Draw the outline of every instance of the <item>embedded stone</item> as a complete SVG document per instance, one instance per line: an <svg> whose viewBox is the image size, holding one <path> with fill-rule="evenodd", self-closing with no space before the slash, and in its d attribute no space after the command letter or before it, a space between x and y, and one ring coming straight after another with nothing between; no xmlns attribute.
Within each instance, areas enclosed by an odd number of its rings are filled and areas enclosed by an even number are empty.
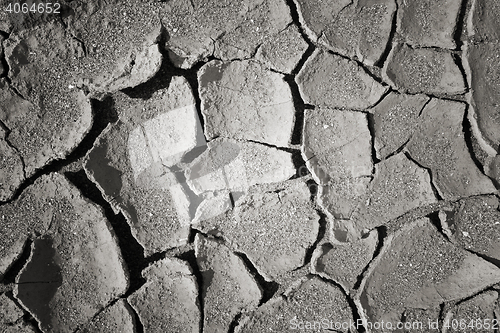
<svg viewBox="0 0 500 333"><path fill-rule="evenodd" d="M323 244L317 249L313 255L312 266L312 272L318 274L334 281L340 285L345 291L350 292L354 287L359 277L372 259L378 244L378 232L375 230L370 232L367 236L354 242L350 242L334 244L328 242Z"/></svg>
<svg viewBox="0 0 500 333"><path fill-rule="evenodd" d="M177 66L183 68L189 68L199 61L211 56L224 60L247 59L252 57L260 45L264 44L270 40L274 40L292 21L289 8L283 0L255 0L245 1L239 0L226 3L215 0L204 1L198 0L187 2L180 0L174 0L166 3L161 13L162 24L167 31L169 38L165 45L169 51L172 62Z"/></svg>
<svg viewBox="0 0 500 333"><path fill-rule="evenodd" d="M260 46L255 55L255 59L276 71L289 74L293 71L304 54L308 47L307 43L302 37L296 25L291 24L272 39L268 39Z"/></svg>
<svg viewBox="0 0 500 333"><path fill-rule="evenodd" d="M360 110L364 110L372 106L380 100L387 88L376 81L362 68L354 61L318 49L308 59L299 73L296 78L300 93L305 103L320 106Z"/></svg>
<svg viewBox="0 0 500 333"><path fill-rule="evenodd" d="M135 316L130 306L124 299L119 299L116 303L107 308L91 320L92 321L77 331L84 333L116 333L114 332L132 333L136 332Z"/></svg>
<svg viewBox="0 0 500 333"><path fill-rule="evenodd" d="M361 292L356 300L362 319L369 322L398 322L405 310L418 309L434 309L442 303L462 299L473 295L497 283L500 279L500 269L494 265L467 251L457 248L441 236L439 232L426 217L405 226L384 242L384 248L360 288ZM371 330L377 332L382 330Z"/></svg>
<svg viewBox="0 0 500 333"><path fill-rule="evenodd" d="M427 0L408 1L398 0L397 32L405 38L406 43L416 47L433 47L453 49L456 47L453 35L455 31L459 13L461 8L462 0L449 0L442 2Z"/></svg>
<svg viewBox="0 0 500 333"><path fill-rule="evenodd" d="M487 332L496 326L496 316L495 312L498 308L498 291L489 290L477 295L470 299L461 302L448 312L444 320L445 324L449 326L448 332L461 332L460 323L465 323L468 331L473 332ZM456 327L458 325L453 325L456 321L460 324Z"/></svg>
<svg viewBox="0 0 500 333"><path fill-rule="evenodd" d="M14 291L14 295L22 304L38 321L43 332L72 332L88 321L111 301L125 293L129 286L128 277L117 241L110 225L99 208L85 199L62 175L54 173L49 176L42 176L26 191L26 195L15 204L23 202L28 212L20 218L32 219L31 223L45 224L45 220L50 223L47 231L33 239L30 258L17 277ZM6 215L8 222L13 223L20 213Z"/></svg>
<svg viewBox="0 0 500 333"><path fill-rule="evenodd" d="M500 37L499 42L489 43L469 44L466 51L466 55L468 66L470 70L469 77L472 94L470 102L474 112L480 132L487 142L497 151L500 147L500 105L498 101L500 97Z"/></svg>
<svg viewBox="0 0 500 333"><path fill-rule="evenodd" d="M90 129L92 122L92 113L90 101L85 97L84 93L72 85L74 58L78 56L79 49L75 39L67 32L61 24L49 23L46 25L14 32L4 42L6 60L10 69L9 72L10 84L5 81L0 81L0 120L10 131L8 137L9 142L24 162L26 177L31 177L36 171L54 160L64 158L79 144Z"/></svg>
<svg viewBox="0 0 500 333"><path fill-rule="evenodd" d="M244 192L253 185L286 181L296 173L290 153L256 143L222 139L217 139L208 143L208 149L193 162L187 170L186 175L187 183L196 194L220 190L240 191Z"/></svg>
<svg viewBox="0 0 500 333"><path fill-rule="evenodd" d="M180 77L173 77L168 88L157 90L149 100L133 99L122 93L117 93L114 100L116 109L119 114L119 120L114 124L109 125L96 141L93 148L87 155L84 165L87 175L101 190L114 209L123 213L131 226L132 233L143 246L147 255L187 243L190 230L189 224L193 214L190 210L190 202L182 172L177 171L179 164L188 152L206 145L190 87L186 80Z"/></svg>
<svg viewBox="0 0 500 333"><path fill-rule="evenodd" d="M430 48L414 49L404 44L398 44L391 50L383 70L383 77L388 82L396 89L401 92L406 92L412 94L422 93L434 95L453 95L466 93L466 89L463 75L449 52L439 51Z"/></svg>
<svg viewBox="0 0 500 333"><path fill-rule="evenodd" d="M15 192L25 179L24 176L24 169L23 162L15 149L11 147L6 139L6 134L2 128L0 128L0 201L5 201L11 199Z"/></svg>
<svg viewBox="0 0 500 333"><path fill-rule="evenodd" d="M243 195L236 201L234 210L216 218L204 220L192 225L193 227L207 234L214 234L224 239L230 248L236 251L245 253L266 280L273 280L303 265L307 250L316 240L319 228L319 217L310 201L310 193L305 183L297 180L284 183L282 187L275 191L262 193L255 193Z"/></svg>
<svg viewBox="0 0 500 333"><path fill-rule="evenodd" d="M499 200L494 196L477 196L460 200L458 209L451 211L443 210L442 221L444 225L444 230L448 231L448 236L456 245L483 256L490 258L490 260L500 263L500 244L497 242L500 237L500 213L498 209L500 206Z"/></svg>
<svg viewBox="0 0 500 333"><path fill-rule="evenodd" d="M377 154L377 158L384 159L395 152L407 143L415 131L419 120L419 116L423 108L430 99L424 95L408 95L404 94L390 93L378 104L373 108L368 111L373 114L374 132L374 146Z"/></svg>
<svg viewBox="0 0 500 333"><path fill-rule="evenodd" d="M412 158L420 165L429 169L432 175L432 180L434 185L445 200L452 200L462 197L466 197L474 195L492 193L496 191L490 179L480 172L472 159L464 138L464 134L462 126L466 104L448 100L432 99L426 106L422 112L421 118L418 129L408 143L407 148Z"/></svg>
<svg viewBox="0 0 500 333"><path fill-rule="evenodd" d="M340 1L330 0L326 1L316 0L296 0L299 13L299 18L310 38L314 41L325 46L334 51L350 58L356 57L361 61L371 66L378 62L385 50L390 37L392 26L393 16L395 15L396 5L395 1L391 0L364 1L360 0L352 1L344 0Z"/></svg>
<svg viewBox="0 0 500 333"><path fill-rule="evenodd" d="M219 137L256 141L282 147L289 146L294 125L295 111L290 87L284 80L284 76L268 70L258 62L245 60L226 63L219 61L212 61L202 67L198 74L199 90L201 101L201 109L205 122L205 134L209 140Z"/></svg>
<svg viewBox="0 0 500 333"><path fill-rule="evenodd" d="M413 209L433 203L438 202L432 189L430 176L428 172L407 158L404 153L400 153L382 161L375 166L375 172L373 180L370 184L366 201L360 203L359 208L354 212L353 219L359 230L368 229L382 225L396 218Z"/></svg>
<svg viewBox="0 0 500 333"><path fill-rule="evenodd" d="M128 297L128 301L137 313L142 324L145 332L176 332L199 333L201 317L198 301L198 287L194 276L190 267L184 262L178 259L172 259L167 257L154 263L150 266L143 270L142 275L147 281L141 288Z"/></svg>
<svg viewBox="0 0 500 333"><path fill-rule="evenodd" d="M321 332L329 330L340 332L348 332L349 327L342 327L343 323L349 323L354 321L352 311L345 295L339 288L329 283L323 281L317 277L313 277L303 283L289 294L286 299L282 297L270 301L260 307L253 313L240 322L235 331L238 333L263 332L267 331L280 332L287 332L291 330L302 329L310 330L314 329L314 332Z"/></svg>
<svg viewBox="0 0 500 333"><path fill-rule="evenodd" d="M202 275L202 295L204 307L204 323L203 327L205 332L224 332L228 331L236 315L252 310L257 307L262 296L262 292L246 267L242 259L238 257L222 244L214 240L198 235L195 240L195 252L198 265Z"/></svg>

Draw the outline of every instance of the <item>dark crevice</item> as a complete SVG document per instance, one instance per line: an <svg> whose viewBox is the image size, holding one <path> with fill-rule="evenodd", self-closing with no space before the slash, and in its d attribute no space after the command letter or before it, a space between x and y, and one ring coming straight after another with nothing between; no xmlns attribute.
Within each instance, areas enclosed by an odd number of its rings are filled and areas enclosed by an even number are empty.
<svg viewBox="0 0 500 333"><path fill-rule="evenodd" d="M59 171L70 164L84 157L93 146L98 137L107 126L110 123L116 122L118 118L116 111L114 108L114 101L110 96L101 101L92 99L91 102L92 106L93 120L91 128L76 148L63 159L57 159L53 160L41 168L36 170L33 175L27 178L15 192L12 198L4 203L9 203L19 198L22 192L39 178L44 175Z"/></svg>
<svg viewBox="0 0 500 333"><path fill-rule="evenodd" d="M463 78L464 85L466 90L466 92L470 90L469 83L467 79L467 74L465 69L461 58L460 55L454 54L452 54L452 58L454 62L458 68Z"/></svg>
<svg viewBox="0 0 500 333"><path fill-rule="evenodd" d="M197 262L195 253L194 249L180 254L176 257L187 262L190 266L192 270L194 276L197 282L198 288L198 297L197 299L200 311L200 333L203 333L204 327L204 308L203 291L202 293L203 287L203 277L200 269Z"/></svg>
<svg viewBox="0 0 500 333"><path fill-rule="evenodd" d="M350 62L354 62L355 63L371 78L378 83L385 87L391 88L390 87L387 83L383 81L381 77L378 77L374 71L370 69L370 67L356 59L352 59L344 55L331 50L326 50L329 54L340 57ZM378 104L389 91L387 91L379 100L375 105ZM366 110L353 110L356 111L361 111L366 112Z"/></svg>
<svg viewBox="0 0 500 333"><path fill-rule="evenodd" d="M315 241L306 251L306 253L304 259L304 264L296 270L298 270L305 267L306 266L311 264L312 257L314 252L322 240L323 240L326 233L328 223L326 214L324 214L321 210L317 209L316 208L317 213L320 217L319 222L318 220L319 226L318 233L317 237ZM310 185L309 188L311 189Z"/></svg>
<svg viewBox="0 0 500 333"><path fill-rule="evenodd" d="M306 181L306 186L307 184L310 194L310 199L311 203L315 204L320 184L319 186L313 179L310 179ZM324 214L321 211L317 210L318 214L322 217L319 218L323 218L322 214Z"/></svg>
<svg viewBox="0 0 500 333"><path fill-rule="evenodd" d="M65 175L71 183L77 187L83 196L100 206L103 210L105 216L110 223L118 239L118 244L121 250L121 253L128 269L130 277L130 285L124 297L127 297L141 287L145 283L145 279L141 275L142 270L148 266L151 258L146 259L144 256L144 248L138 242L132 234L130 226L122 213L115 214L109 202L106 201L97 187L93 182L88 179L83 169L77 172L67 172Z"/></svg>
<svg viewBox="0 0 500 333"><path fill-rule="evenodd" d="M306 107L301 95L297 84L295 81L295 75L284 75L284 81L288 83L292 96L293 103L295 110L295 118L294 127L292 131L291 144L302 144L302 131L304 123L304 114Z"/></svg>
<svg viewBox="0 0 500 333"><path fill-rule="evenodd" d="M453 34L453 39L456 45L456 50L462 50L463 44L462 37L464 37L464 33L465 33L465 37L467 36L466 31L467 27L466 25L468 12L468 8L470 1L468 0L462 0L461 2L461 6L458 13L458 17L456 23L455 30Z"/></svg>
<svg viewBox="0 0 500 333"><path fill-rule="evenodd" d="M374 115L370 113L367 116L368 128L370 132L371 138L371 142L372 158L374 166L378 162L382 161L377 157L377 155L375 147L375 126ZM372 175L374 172L374 170L372 170Z"/></svg>
<svg viewBox="0 0 500 333"><path fill-rule="evenodd" d="M295 4L294 0L285 0L290 10L290 14L293 22L297 27L301 36L307 42L308 47L295 67L290 74L284 76L284 80L289 84L295 109L295 121L291 141L292 144L301 144L302 140L302 132L304 121L304 111L307 109L314 109L314 106L305 103L301 95L297 84L295 80L296 75L298 74L303 67L305 63L313 53L316 48L305 31L300 21L297 5Z"/></svg>
<svg viewBox="0 0 500 333"><path fill-rule="evenodd" d="M474 142L477 142L477 140L474 136L472 130L472 126L468 118L468 113L470 112L469 105L466 105L466 109L464 113L463 123L462 121L463 127L464 139L470 156L478 169L484 174L484 169L483 165L477 157L476 152L479 148L479 144L475 144L477 148L474 147Z"/></svg>
<svg viewBox="0 0 500 333"><path fill-rule="evenodd" d="M384 242L387 237L387 228L384 226L380 226L375 229L377 230L378 242L377 246L373 254L372 258L368 264L357 277L356 283L354 284L353 289L354 290L359 290L360 287L365 277L365 276L373 262L381 253L382 249L384 246Z"/></svg>
<svg viewBox="0 0 500 333"><path fill-rule="evenodd" d="M25 244L22 253L5 274L3 280L0 282L5 285L12 283L16 283L16 278L27 263L29 259L31 254L33 240L28 239Z"/></svg>
<svg viewBox="0 0 500 333"><path fill-rule="evenodd" d="M131 310L134 317L135 326L136 330L135 333L143 333L145 332L143 324L140 319L139 315L135 309L131 306L130 305L130 310Z"/></svg>
<svg viewBox="0 0 500 333"><path fill-rule="evenodd" d="M500 260L496 258L491 257L487 255L477 252L471 249L463 248L467 251L474 254L483 259L487 261L500 268Z"/></svg>
<svg viewBox="0 0 500 333"><path fill-rule="evenodd" d="M450 241L449 237L448 237L444 231L443 226L441 222L441 220L439 216L439 211L436 211L432 213L427 215L426 216L434 226L437 230L446 240Z"/></svg>
<svg viewBox="0 0 500 333"><path fill-rule="evenodd" d="M391 29L389 36L389 38L384 51L379 59L374 65L382 68L385 63L387 60L393 45L395 37L397 26L397 18L399 11L398 1L394 1L395 6L396 6L392 22Z"/></svg>
<svg viewBox="0 0 500 333"><path fill-rule="evenodd" d="M299 11L296 4L293 0L287 0L285 1L290 10L290 14L292 18L293 23L297 26L302 38L306 41L309 46L308 50L309 51L309 49L314 48L314 44L313 43L310 39L300 21L299 15ZM299 64L296 68L292 73L295 74L298 72L297 67L300 71L301 65L301 63L305 62L306 57L303 56ZM312 50L310 50L310 54L311 52L312 54Z"/></svg>
<svg viewBox="0 0 500 333"><path fill-rule="evenodd" d="M444 200L439 193L439 192L435 186L433 179L434 177L432 173L432 170L424 166L419 163L414 159L411 156L408 152L404 152L405 156L420 167L428 171L430 178L430 184L434 194L438 200L438 201L442 201Z"/></svg>
<svg viewBox="0 0 500 333"><path fill-rule="evenodd" d="M31 314L27 313L23 315L22 320L29 325L34 329L35 333L42 333L42 330L40 329L40 325L39 323Z"/></svg>
<svg viewBox="0 0 500 333"><path fill-rule="evenodd" d="M234 318L229 327L228 332L229 333L235 333L235 329L239 323L240 318L241 320L242 314L240 311Z"/></svg>
<svg viewBox="0 0 500 333"><path fill-rule="evenodd" d="M268 281L260 274L258 270L252 262L245 253L239 252L234 253L241 259L252 276L256 282L259 286L262 292L262 298L260 301L259 306L265 303L271 299L277 292L280 286L277 282L272 281Z"/></svg>

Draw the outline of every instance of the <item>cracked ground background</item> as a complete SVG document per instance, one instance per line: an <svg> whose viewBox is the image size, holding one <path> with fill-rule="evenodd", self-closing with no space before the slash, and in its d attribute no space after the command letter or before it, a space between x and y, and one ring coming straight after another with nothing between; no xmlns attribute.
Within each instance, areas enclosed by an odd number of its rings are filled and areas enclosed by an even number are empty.
<svg viewBox="0 0 500 333"><path fill-rule="evenodd" d="M12 1L0 0L0 332L289 332L301 327L311 332L374 332L395 331L372 324L422 321L423 329L401 329L397 332L499 332L473 323L500 320L500 214L499 210L500 162L500 4L499 0L273 0L61 1L60 14L10 13L4 10ZM363 321L362 325L343 327L307 327L324 320L342 323ZM467 322L467 329L444 327L454 320ZM429 321L438 323L438 329L426 326Z"/></svg>

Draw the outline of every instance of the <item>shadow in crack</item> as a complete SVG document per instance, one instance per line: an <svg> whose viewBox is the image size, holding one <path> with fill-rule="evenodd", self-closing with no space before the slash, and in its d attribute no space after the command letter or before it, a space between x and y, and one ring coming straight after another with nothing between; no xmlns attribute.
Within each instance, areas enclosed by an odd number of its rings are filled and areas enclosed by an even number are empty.
<svg viewBox="0 0 500 333"><path fill-rule="evenodd" d="M45 235L43 238L38 239L33 242L33 254L25 269L20 275L18 281L18 290L17 297L31 313L36 314L42 326L50 327L51 317L50 303L59 288L62 284L62 278L61 269L57 264L57 254L53 246L53 239Z"/></svg>
<svg viewBox="0 0 500 333"><path fill-rule="evenodd" d="M67 172L65 175L71 183L79 189L83 196L100 206L102 208L107 219L110 223L118 239L118 243L123 257L128 269L130 277L130 287L124 297L128 297L132 293L140 288L145 283L145 279L141 275L142 270L150 264L144 257L144 249L133 236L130 227L122 213L115 214L110 205L103 197L96 185L89 180L83 170L76 172Z"/></svg>

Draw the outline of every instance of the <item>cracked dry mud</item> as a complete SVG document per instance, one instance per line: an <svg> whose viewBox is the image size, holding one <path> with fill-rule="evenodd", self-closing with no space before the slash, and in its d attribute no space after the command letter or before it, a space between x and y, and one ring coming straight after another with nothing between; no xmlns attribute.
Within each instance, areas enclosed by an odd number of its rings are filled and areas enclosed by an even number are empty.
<svg viewBox="0 0 500 333"><path fill-rule="evenodd" d="M498 332L500 315L500 0L279 0L59 1L60 13L37 12L47 3L40 1L0 0L0 333L49 333L264 332Z"/></svg>

